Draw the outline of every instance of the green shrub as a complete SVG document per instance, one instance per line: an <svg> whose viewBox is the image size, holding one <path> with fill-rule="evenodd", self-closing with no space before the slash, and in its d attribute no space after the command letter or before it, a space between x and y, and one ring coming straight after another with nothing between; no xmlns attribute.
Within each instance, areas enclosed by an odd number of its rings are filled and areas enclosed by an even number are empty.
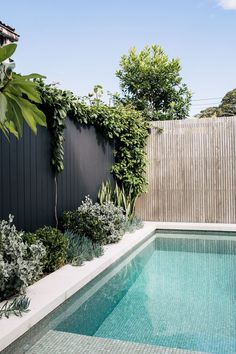
<svg viewBox="0 0 236 354"><path fill-rule="evenodd" d="M37 237L35 233L25 232L22 236L24 242L27 242L28 245L32 245L33 244L37 241ZM46 254L45 255L46 257Z"/></svg>
<svg viewBox="0 0 236 354"><path fill-rule="evenodd" d="M81 265L84 261L88 261L93 259L93 258L101 256L103 253L103 248L99 243L95 242L92 241L92 240L85 236L81 236L73 233L67 230L65 233L66 238L67 237L68 241L67 258L67 262L71 263L74 265Z"/></svg>
<svg viewBox="0 0 236 354"><path fill-rule="evenodd" d="M125 229L125 217L122 208L115 206L112 202L108 202L101 205L98 203L93 204L92 200L87 196L80 207L77 210L73 211L64 212L63 217L63 226L65 230L69 230L79 235L83 235L101 244L107 244L111 243L116 242L123 236Z"/></svg>
<svg viewBox="0 0 236 354"><path fill-rule="evenodd" d="M2 220L0 223L0 301L1 301L15 295L24 293L27 286L31 284L39 278L42 270L42 260L46 252L44 247L41 242L37 241L29 245L23 239L25 233L17 231L13 223L13 218L10 214L9 221Z"/></svg>
<svg viewBox="0 0 236 354"><path fill-rule="evenodd" d="M68 242L67 238L57 229L49 226L44 227L39 229L34 233L29 233L25 234L25 240L29 243L35 242L35 240L41 241L46 249L46 254L43 260L43 269L44 273L49 273L57 269L65 263L67 250Z"/></svg>

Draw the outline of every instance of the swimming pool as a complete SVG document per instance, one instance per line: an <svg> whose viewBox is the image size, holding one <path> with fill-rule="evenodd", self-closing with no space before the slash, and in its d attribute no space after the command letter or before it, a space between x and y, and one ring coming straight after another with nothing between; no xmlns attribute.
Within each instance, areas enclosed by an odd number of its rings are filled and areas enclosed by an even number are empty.
<svg viewBox="0 0 236 354"><path fill-rule="evenodd" d="M113 339L165 347L176 348L212 353L236 353L236 239L227 234L217 233L161 232L156 234L127 257L104 272L59 307L21 338L17 345L17 353L29 353L37 352L37 345L41 345L39 353L43 353L43 339L49 332L74 334Z"/></svg>

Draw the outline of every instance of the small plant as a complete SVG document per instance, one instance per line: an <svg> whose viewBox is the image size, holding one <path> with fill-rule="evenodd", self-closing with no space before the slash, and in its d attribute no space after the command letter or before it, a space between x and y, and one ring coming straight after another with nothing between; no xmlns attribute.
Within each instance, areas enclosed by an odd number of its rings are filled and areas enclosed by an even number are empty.
<svg viewBox="0 0 236 354"><path fill-rule="evenodd" d="M13 216L9 215L9 221L2 220L0 223L0 301L7 299L11 296L24 293L27 286L31 284L38 279L42 271L42 260L46 252L44 247L41 242L37 241L29 245L23 239L24 233L17 231L15 226L13 223Z"/></svg>
<svg viewBox="0 0 236 354"><path fill-rule="evenodd" d="M98 200L100 204L106 203L109 202L114 202L114 196L113 189L110 179L109 181L103 182L99 190L98 195Z"/></svg>
<svg viewBox="0 0 236 354"><path fill-rule="evenodd" d="M68 262L72 264L77 266L83 264L84 261L88 261L93 259L93 258L101 256L103 254L103 250L102 246L98 243L97 242L93 242L92 240L85 236L80 236L71 232L67 230L65 234L68 240L67 261Z"/></svg>
<svg viewBox="0 0 236 354"><path fill-rule="evenodd" d="M43 260L43 269L44 273L49 273L57 269L65 263L67 250L68 242L67 238L57 229L52 227L45 226L45 227L38 229L34 234L30 233L25 234L25 239L28 243L35 242L35 240L41 241L44 246L46 250L46 254Z"/></svg>
<svg viewBox="0 0 236 354"><path fill-rule="evenodd" d="M134 218L135 214L135 205L137 197L133 194L132 188L130 188L128 192L125 192L123 185L122 184L121 188L116 184L114 192L114 202L116 206L122 207L125 213L126 218L130 220L131 220Z"/></svg>
<svg viewBox="0 0 236 354"><path fill-rule="evenodd" d="M142 220L136 217L135 217L131 220L127 220L125 226L125 228L126 232L130 232L131 233L137 230L142 228L143 226L144 225Z"/></svg>
<svg viewBox="0 0 236 354"><path fill-rule="evenodd" d="M12 302L6 301L4 305L0 308L0 320L4 315L7 319L12 314L16 315L21 317L23 313L25 313L29 312L30 299L24 295L14 299Z"/></svg>
<svg viewBox="0 0 236 354"><path fill-rule="evenodd" d="M80 207L77 210L73 211L64 212L63 217L62 223L65 230L67 229L79 235L84 235L92 240L101 244L106 244L116 242L123 236L124 232L125 222L125 217L122 208L116 207L112 202L108 202L101 205L98 203L93 204L92 200L87 196Z"/></svg>
<svg viewBox="0 0 236 354"><path fill-rule="evenodd" d="M127 219L132 220L135 216L135 205L137 197L133 196L135 195L132 190L132 188L130 188L128 192L126 192L123 185L120 188L116 182L114 190L110 181L107 181L102 183L100 190L99 188L98 196L98 200L100 204L103 204L107 202L112 202L118 207L122 208Z"/></svg>

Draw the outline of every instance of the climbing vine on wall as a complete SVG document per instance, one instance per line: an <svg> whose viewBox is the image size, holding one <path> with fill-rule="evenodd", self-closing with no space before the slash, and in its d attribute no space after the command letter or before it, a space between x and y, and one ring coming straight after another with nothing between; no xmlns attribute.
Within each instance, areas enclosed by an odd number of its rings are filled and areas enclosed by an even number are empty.
<svg viewBox="0 0 236 354"><path fill-rule="evenodd" d="M145 147L148 134L148 124L144 119L141 113L130 106L125 107L121 105L109 106L97 99L89 103L70 92L59 89L51 85L45 85L41 80L40 85L40 90L43 103L43 109L47 115L48 125L52 130L53 142L52 163L57 173L61 172L64 168L63 159L64 161L64 152L63 148L64 138L64 130L66 126L66 118L69 117L75 122L81 124L92 125L98 129L106 139L115 141L115 147L114 152L115 158L115 162L112 167L113 174L118 183L122 183L127 192L131 190L133 195L136 196L143 192L146 186L145 173L146 160Z"/></svg>

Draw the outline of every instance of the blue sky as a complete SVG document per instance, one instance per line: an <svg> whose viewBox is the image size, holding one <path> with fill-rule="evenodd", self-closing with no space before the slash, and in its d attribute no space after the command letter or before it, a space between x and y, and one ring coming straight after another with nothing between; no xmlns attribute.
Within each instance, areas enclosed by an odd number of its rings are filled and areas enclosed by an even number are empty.
<svg viewBox="0 0 236 354"><path fill-rule="evenodd" d="M21 36L15 58L17 65L17 71L23 73L36 72L46 75L49 82L59 81L61 87L71 90L80 95L84 95L91 91L95 84L102 84L105 90L114 91L119 91L119 82L115 76L115 72L119 65L120 56L128 51L129 47L136 46L139 50L146 45L155 43L161 45L170 57L179 57L181 61L183 78L193 93L193 100L222 97L226 92L236 87L236 0L144 0L98 0L83 1L79 0L42 0L38 1L22 0L13 0L9 2L2 2L0 20L14 27ZM197 113L201 109L220 101L210 100L208 101L193 101L192 114Z"/></svg>

